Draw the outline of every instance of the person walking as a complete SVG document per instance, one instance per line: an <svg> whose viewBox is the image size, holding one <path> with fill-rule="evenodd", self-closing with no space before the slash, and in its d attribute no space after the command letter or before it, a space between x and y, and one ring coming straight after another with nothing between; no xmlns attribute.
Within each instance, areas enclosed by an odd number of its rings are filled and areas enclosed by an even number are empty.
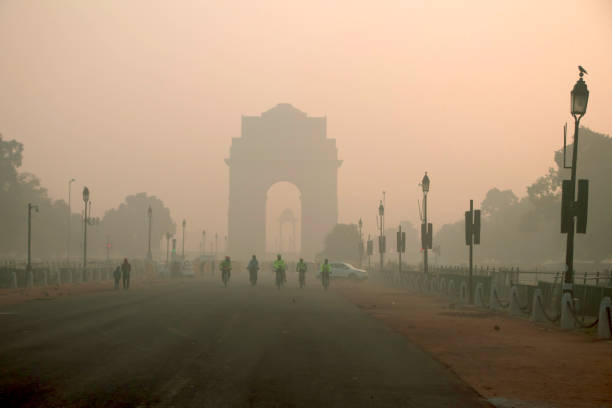
<svg viewBox="0 0 612 408"><path fill-rule="evenodd" d="M125 290L129 289L130 282L130 278L131 266L128 261L127 258L124 258L124 261L121 267L121 271L123 280L123 289Z"/></svg>
<svg viewBox="0 0 612 408"><path fill-rule="evenodd" d="M255 286L257 282L257 276L259 268L258 259L257 261L256 255L252 255L252 258L249 263L247 267L247 268L249 272L250 282L252 286Z"/></svg>
<svg viewBox="0 0 612 408"><path fill-rule="evenodd" d="M114 289L117 290L119 289L121 277L121 267L119 266L117 266L114 271L113 273L114 281Z"/></svg>

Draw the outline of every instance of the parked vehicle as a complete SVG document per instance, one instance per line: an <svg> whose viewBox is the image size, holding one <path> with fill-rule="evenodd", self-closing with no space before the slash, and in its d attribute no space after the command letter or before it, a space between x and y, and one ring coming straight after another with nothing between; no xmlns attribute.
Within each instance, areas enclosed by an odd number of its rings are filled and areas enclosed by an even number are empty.
<svg viewBox="0 0 612 408"><path fill-rule="evenodd" d="M345 262L330 262L331 270L331 278L345 278L355 280L363 280L368 278L368 273L364 270L357 268L350 264ZM320 271L319 271L317 277L320 277Z"/></svg>

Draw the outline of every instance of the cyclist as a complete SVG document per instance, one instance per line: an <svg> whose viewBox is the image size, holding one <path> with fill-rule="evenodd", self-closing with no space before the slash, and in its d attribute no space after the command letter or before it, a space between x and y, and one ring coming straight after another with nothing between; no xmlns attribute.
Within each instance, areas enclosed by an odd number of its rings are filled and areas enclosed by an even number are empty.
<svg viewBox="0 0 612 408"><path fill-rule="evenodd" d="M230 257L226 256L224 260L220 263L219 267L222 273L222 278L223 282L227 287L227 282L228 282L231 276L231 271L232 267Z"/></svg>
<svg viewBox="0 0 612 408"><path fill-rule="evenodd" d="M321 277L322 283L326 291L328 289L331 271L331 267L328 262L328 259L325 259L324 262L321 267Z"/></svg>
<svg viewBox="0 0 612 408"><path fill-rule="evenodd" d="M281 284L282 284L286 282L286 275L285 273L286 269L286 265L280 254L277 255L277 259L274 263L273 266L274 270L276 273L277 284L280 289Z"/></svg>
<svg viewBox="0 0 612 408"><path fill-rule="evenodd" d="M249 271L250 281L253 286L256 284L257 280L257 275L259 268L258 259L257 261L256 255L252 255L252 258L249 263L247 267L248 271Z"/></svg>
<svg viewBox="0 0 612 408"><path fill-rule="evenodd" d="M303 260L301 257L300 259L296 266L296 270L299 274L299 282L300 288L301 288L305 286L305 274L307 270L307 265Z"/></svg>

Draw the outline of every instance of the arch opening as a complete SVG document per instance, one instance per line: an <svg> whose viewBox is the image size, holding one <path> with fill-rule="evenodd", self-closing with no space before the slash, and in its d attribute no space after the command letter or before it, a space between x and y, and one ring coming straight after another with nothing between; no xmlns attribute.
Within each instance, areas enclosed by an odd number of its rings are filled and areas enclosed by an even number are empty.
<svg viewBox="0 0 612 408"><path fill-rule="evenodd" d="M284 259L293 260L298 259L301 251L301 217L302 213L301 192L295 184L283 181L273 184L268 190L266 196L266 259L273 259L278 253L282 254Z"/></svg>

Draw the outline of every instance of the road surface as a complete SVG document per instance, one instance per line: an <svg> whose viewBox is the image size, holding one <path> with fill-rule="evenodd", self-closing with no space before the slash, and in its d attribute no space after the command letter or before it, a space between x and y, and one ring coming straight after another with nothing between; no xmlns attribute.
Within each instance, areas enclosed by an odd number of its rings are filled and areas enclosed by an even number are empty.
<svg viewBox="0 0 612 408"><path fill-rule="evenodd" d="M272 285L272 275L262 273L258 287L251 287L235 276L226 290L216 279L165 283L150 286L136 285L128 291L106 291L51 300L39 300L0 309L0 407L50 407L473 407L488 406L481 398L444 367L379 321L368 316L331 289L325 293L311 277L307 289L299 290L293 282L279 292Z"/></svg>

